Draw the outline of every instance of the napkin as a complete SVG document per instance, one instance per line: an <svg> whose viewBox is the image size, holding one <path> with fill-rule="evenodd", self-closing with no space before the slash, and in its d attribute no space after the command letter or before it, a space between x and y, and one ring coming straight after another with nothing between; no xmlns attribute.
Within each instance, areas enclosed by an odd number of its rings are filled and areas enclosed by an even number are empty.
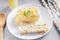
<svg viewBox="0 0 60 40"><path fill-rule="evenodd" d="M40 2L44 8L46 8L49 13L51 16L52 18L53 16L53 21L56 26L56 27L60 32L60 16L59 18L60 14L60 12L59 14L60 9L56 1L54 0L40 0ZM50 4L48 3L51 2ZM53 3L53 4L52 5L52 3ZM54 10L54 8L55 8L55 9Z"/></svg>

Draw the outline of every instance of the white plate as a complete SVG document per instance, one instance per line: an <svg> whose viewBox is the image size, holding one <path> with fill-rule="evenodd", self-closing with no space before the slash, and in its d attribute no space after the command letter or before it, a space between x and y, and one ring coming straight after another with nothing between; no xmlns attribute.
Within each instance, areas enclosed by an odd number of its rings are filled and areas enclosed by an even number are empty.
<svg viewBox="0 0 60 40"><path fill-rule="evenodd" d="M10 32L15 36L18 38L27 39L36 39L41 37L47 34L50 30L52 26L52 20L53 22L52 18L48 12L39 4L36 4L31 3L27 4L21 5L12 10L9 14L7 20L7 27ZM28 7L37 7L41 16L39 23L47 23L49 27L48 32L47 32L43 34L36 34L24 35L20 35L18 34L19 30L17 26L15 24L15 17L17 13L17 11L21 8L27 8Z"/></svg>

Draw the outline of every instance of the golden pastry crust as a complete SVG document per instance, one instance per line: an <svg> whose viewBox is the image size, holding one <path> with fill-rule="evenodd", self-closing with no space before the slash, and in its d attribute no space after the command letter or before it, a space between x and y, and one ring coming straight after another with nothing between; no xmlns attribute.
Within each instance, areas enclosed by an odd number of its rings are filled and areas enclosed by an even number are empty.
<svg viewBox="0 0 60 40"><path fill-rule="evenodd" d="M33 7L32 8L22 9L18 10L16 17L16 24L21 25L19 24L24 24L33 23L37 21L38 21L38 20L40 16L39 17L37 8Z"/></svg>

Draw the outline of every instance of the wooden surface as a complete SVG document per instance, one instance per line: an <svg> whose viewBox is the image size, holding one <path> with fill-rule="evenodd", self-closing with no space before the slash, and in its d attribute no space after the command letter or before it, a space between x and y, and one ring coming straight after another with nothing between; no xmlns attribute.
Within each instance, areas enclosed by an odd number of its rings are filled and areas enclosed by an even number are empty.
<svg viewBox="0 0 60 40"><path fill-rule="evenodd" d="M5 23L6 19L6 15L4 13L0 13L0 40L3 40L3 30Z"/></svg>
<svg viewBox="0 0 60 40"><path fill-rule="evenodd" d="M3 40L3 28L0 28L0 40Z"/></svg>

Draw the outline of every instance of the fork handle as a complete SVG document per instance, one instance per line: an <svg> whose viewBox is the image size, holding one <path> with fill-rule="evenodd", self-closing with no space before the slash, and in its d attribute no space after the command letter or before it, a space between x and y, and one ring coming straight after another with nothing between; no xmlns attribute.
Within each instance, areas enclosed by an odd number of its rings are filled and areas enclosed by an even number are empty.
<svg viewBox="0 0 60 40"><path fill-rule="evenodd" d="M3 40L3 28L0 28L0 40Z"/></svg>

